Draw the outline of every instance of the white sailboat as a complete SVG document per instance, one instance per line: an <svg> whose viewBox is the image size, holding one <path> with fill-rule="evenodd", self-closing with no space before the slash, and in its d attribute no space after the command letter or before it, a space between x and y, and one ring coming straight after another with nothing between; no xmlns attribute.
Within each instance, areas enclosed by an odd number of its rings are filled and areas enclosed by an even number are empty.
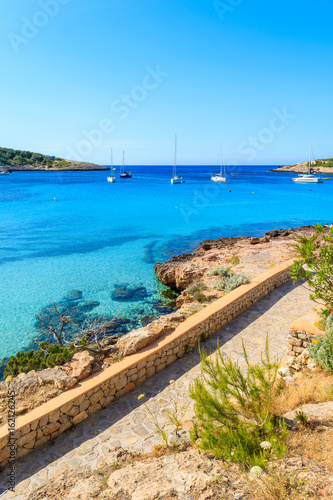
<svg viewBox="0 0 333 500"><path fill-rule="evenodd" d="M123 152L123 160L122 167L120 173L120 178L131 178L132 176L132 172L126 172L124 169L124 162L125 164L124 155L124 150Z"/></svg>
<svg viewBox="0 0 333 500"><path fill-rule="evenodd" d="M220 173L212 175L211 179L213 182L220 183L225 183L226 181L226 169L224 164L223 163L223 157L222 142L221 144L221 158Z"/></svg>
<svg viewBox="0 0 333 500"><path fill-rule="evenodd" d="M176 167L177 161L177 135L175 135L175 153L173 169L173 176L171 180L171 184L181 184L185 182L186 181L182 180L182 176L177 175Z"/></svg>
<svg viewBox="0 0 333 500"><path fill-rule="evenodd" d="M297 178L294 178L291 180L297 183L323 183L323 181L322 177L317 177L312 174L311 173L311 142L310 140L309 147L309 158L308 173L306 174L299 174Z"/></svg>
<svg viewBox="0 0 333 500"><path fill-rule="evenodd" d="M116 178L113 172L114 172L115 169L113 167L113 150L111 147L111 174L107 177L107 181L111 183L112 183L116 182Z"/></svg>

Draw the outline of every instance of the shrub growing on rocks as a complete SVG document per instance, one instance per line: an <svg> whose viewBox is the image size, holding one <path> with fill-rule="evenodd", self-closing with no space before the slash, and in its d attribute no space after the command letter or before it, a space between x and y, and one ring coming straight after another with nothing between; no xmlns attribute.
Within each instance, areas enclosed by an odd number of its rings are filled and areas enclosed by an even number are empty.
<svg viewBox="0 0 333 500"><path fill-rule="evenodd" d="M249 278L244 275L237 275L231 272L231 268L226 268L218 267L212 271L208 276L219 276L220 278L215 282L214 288L220 291L225 291L227 294L241 285L249 282Z"/></svg>
<svg viewBox="0 0 333 500"><path fill-rule="evenodd" d="M37 350L31 350L27 352L19 352L15 355L11 356L4 371L4 377L11 375L14 377L23 372L27 373L32 370L40 370L62 365L71 359L76 350L73 343L66 346L63 346L55 344L53 345L48 342L41 342Z"/></svg>
<svg viewBox="0 0 333 500"><path fill-rule="evenodd" d="M207 290L207 286L202 281L198 280L195 283L189 287L188 288L188 292L193 294L205 291Z"/></svg>
<svg viewBox="0 0 333 500"><path fill-rule="evenodd" d="M314 301L324 301L326 308L322 312L326 317L333 312L333 228L327 232L320 224L315 224L315 232L311 237L297 236L298 243L295 247L299 257L290 268L291 276L296 283L298 279L304 280L311 291L310 299Z"/></svg>
<svg viewBox="0 0 333 500"><path fill-rule="evenodd" d="M209 276L218 276L227 277L233 274L231 272L231 267L225 268L221 267L217 267L211 271L208 275Z"/></svg>
<svg viewBox="0 0 333 500"><path fill-rule="evenodd" d="M317 336L313 339L312 344L308 348L309 355L314 361L328 372L333 374L333 318L331 314L326 322L327 331L325 333L321 338Z"/></svg>
<svg viewBox="0 0 333 500"><path fill-rule="evenodd" d="M285 451L283 443L287 433L284 423L278 424L271 410L274 399L281 390L277 383L278 362L270 360L267 340L266 350L260 364L250 365L243 345L247 367L245 374L237 364L223 354L218 346L215 358L209 358L205 350L200 351L201 361L201 377L197 379L191 387L190 396L195 402L195 413L196 421L192 433L192 438L202 450L210 451L216 456L253 466L257 465L262 466L266 463L266 452L259 446L264 440L272 444L270 451L271 456L278 457L283 455Z"/></svg>

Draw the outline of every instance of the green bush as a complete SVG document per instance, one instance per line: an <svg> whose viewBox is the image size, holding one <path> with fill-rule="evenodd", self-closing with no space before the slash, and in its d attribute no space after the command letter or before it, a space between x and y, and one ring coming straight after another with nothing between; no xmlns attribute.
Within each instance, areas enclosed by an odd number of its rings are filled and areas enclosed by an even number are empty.
<svg viewBox="0 0 333 500"><path fill-rule="evenodd" d="M314 225L315 233L310 237L298 236L298 243L295 247L299 257L290 268L291 276L296 283L298 279L304 280L311 291L310 299L314 301L323 301L326 307L322 312L323 316L327 316L333 312L333 228L326 232L320 224Z"/></svg>
<svg viewBox="0 0 333 500"><path fill-rule="evenodd" d="M229 260L228 262L233 266L237 266L240 262L240 259L239 258L235 253Z"/></svg>
<svg viewBox="0 0 333 500"><path fill-rule="evenodd" d="M193 285L189 286L187 290L188 290L189 293L193 294L207 290L207 286L202 282L203 281L197 280Z"/></svg>
<svg viewBox="0 0 333 500"><path fill-rule="evenodd" d="M241 285L249 282L249 279L244 275L232 275L232 273L229 277L223 278L219 280L217 280L214 286L215 289L228 293L235 289Z"/></svg>
<svg viewBox="0 0 333 500"><path fill-rule="evenodd" d="M257 465L262 466L266 465L268 453L273 457L280 457L284 455L286 448L283 443L287 435L285 425L283 421L279 424L271 411L273 401L281 389L276 382L278 366L277 361L271 362L266 341L266 350L260 364L250 365L244 346L243 348L247 366L244 374L237 363L233 362L229 357L225 357L218 346L216 355L210 360L205 350L200 351L201 361L201 377L195 380L190 389L190 395L195 403L195 422L191 436L200 449L210 452L219 457L253 466ZM266 440L270 447L269 453L262 446Z"/></svg>
<svg viewBox="0 0 333 500"><path fill-rule="evenodd" d="M333 314L331 314L327 317L325 327L326 330L332 330L333 332Z"/></svg>
<svg viewBox="0 0 333 500"><path fill-rule="evenodd" d="M231 268L232 267L225 268L221 267L217 267L208 274L208 276L220 276L227 277L233 273L230 272Z"/></svg>
<svg viewBox="0 0 333 500"><path fill-rule="evenodd" d="M51 344L48 342L41 342L37 350L31 350L27 352L19 352L15 355L11 356L4 371L4 377L11 375L14 377L23 372L27 373L32 370L41 370L47 368L51 368L57 365L62 365L71 359L76 351L74 344L68 344L67 346L63 346L55 344Z"/></svg>
<svg viewBox="0 0 333 500"><path fill-rule="evenodd" d="M326 325L328 328L326 332L322 337L316 336L313 341L313 342L308 348L309 356L313 359L315 363L319 365L323 368L330 373L333 373L333 327L332 322L333 320L332 315L327 319Z"/></svg>
<svg viewBox="0 0 333 500"><path fill-rule="evenodd" d="M219 276L220 278L214 283L214 288L220 291L225 291L227 294L239 286L250 281L245 275L236 275L231 271L231 267L227 268L218 267L209 273L209 276Z"/></svg>
<svg viewBox="0 0 333 500"><path fill-rule="evenodd" d="M200 292L196 294L195 297L196 300L201 303L209 300L207 296L204 293Z"/></svg>

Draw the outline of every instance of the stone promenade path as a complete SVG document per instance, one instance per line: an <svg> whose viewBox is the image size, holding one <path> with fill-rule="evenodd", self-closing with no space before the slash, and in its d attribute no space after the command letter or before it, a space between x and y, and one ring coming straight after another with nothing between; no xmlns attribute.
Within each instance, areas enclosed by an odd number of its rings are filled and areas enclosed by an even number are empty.
<svg viewBox="0 0 333 500"><path fill-rule="evenodd" d="M89 417L73 429L58 437L52 445L48 444L35 450L17 462L17 485L15 493L7 491L0 496L1 500L12 498L21 499L24 494L40 485L44 484L67 468L78 468L87 464L92 469L97 469L107 453L117 447L122 447L142 452L149 452L152 446L161 443L161 438L158 434L152 418L146 407L153 413L161 424L166 422L164 410L173 407L173 402L177 401L178 407L187 408L185 419L190 419L193 413L192 402L189 397L189 385L200 374L200 360L197 349L163 370L126 395L112 403L108 407ZM290 324L299 317L312 309L315 305L308 299L309 293L301 286L295 286L290 281L274 291L210 337L205 344L205 349L215 352L218 338L223 352L227 353L240 362L241 366L245 362L242 349L243 340L251 363L259 360L268 335L271 356L277 355L281 358L286 355L287 337ZM0 486L5 484L7 470L0 475ZM145 394L145 399L138 400L139 394Z"/></svg>

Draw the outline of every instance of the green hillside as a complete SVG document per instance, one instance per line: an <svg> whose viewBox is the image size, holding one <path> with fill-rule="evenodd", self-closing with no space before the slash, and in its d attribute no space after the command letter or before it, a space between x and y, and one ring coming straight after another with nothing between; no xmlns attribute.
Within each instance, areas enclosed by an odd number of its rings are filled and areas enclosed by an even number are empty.
<svg viewBox="0 0 333 500"><path fill-rule="evenodd" d="M36 168L40 167L49 168L67 168L71 166L71 163L59 158L47 156L39 153L35 153L28 151L24 151L5 148L0 148L0 158L2 166L6 167L12 167L28 165Z"/></svg>
<svg viewBox="0 0 333 500"><path fill-rule="evenodd" d="M333 158L329 158L327 159L318 159L317 162L319 162L315 165L318 167L331 168L333 167Z"/></svg>

